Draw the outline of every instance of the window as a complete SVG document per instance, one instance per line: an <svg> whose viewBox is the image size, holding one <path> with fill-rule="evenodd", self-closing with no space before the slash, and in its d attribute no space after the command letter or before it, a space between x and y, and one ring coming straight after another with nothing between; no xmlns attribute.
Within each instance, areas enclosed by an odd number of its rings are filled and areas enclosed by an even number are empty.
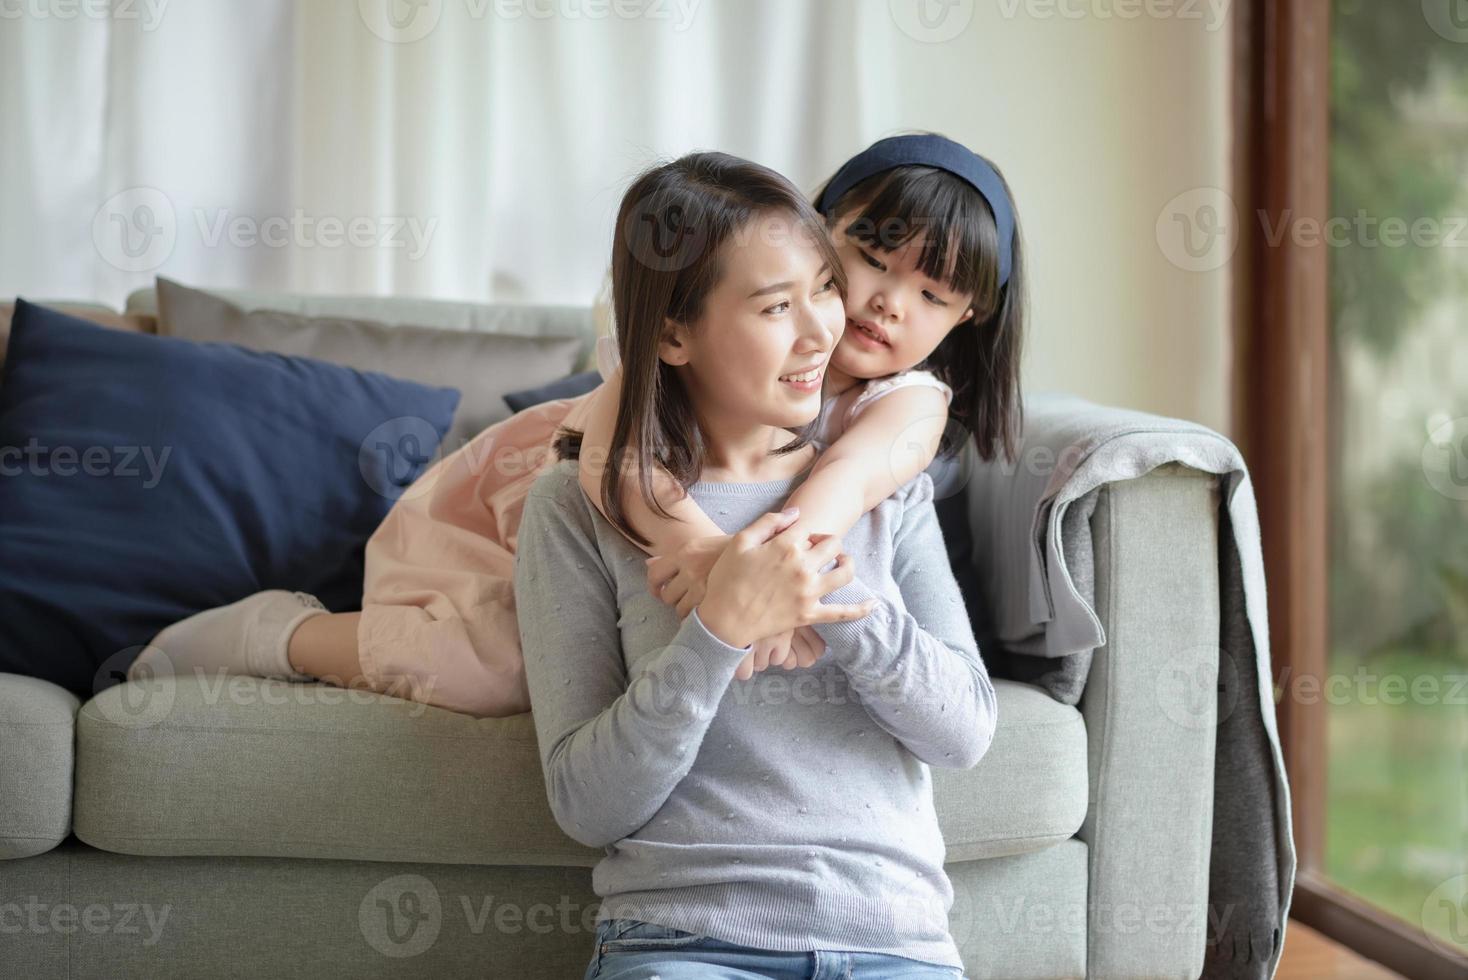
<svg viewBox="0 0 1468 980"><path fill-rule="evenodd" d="M1407 977L1460 978L1468 974L1468 605L1468 226L1468 0L1243 0L1235 6L1235 191L1243 223L1232 271L1236 315L1235 434L1256 486L1269 588L1270 635L1280 735L1291 786L1298 867L1291 916Z"/></svg>
<svg viewBox="0 0 1468 980"><path fill-rule="evenodd" d="M1468 955L1468 756L1468 4L1334 0L1330 28L1330 219L1324 239L1329 273L1329 539L1326 779L1325 872L1334 883Z"/></svg>

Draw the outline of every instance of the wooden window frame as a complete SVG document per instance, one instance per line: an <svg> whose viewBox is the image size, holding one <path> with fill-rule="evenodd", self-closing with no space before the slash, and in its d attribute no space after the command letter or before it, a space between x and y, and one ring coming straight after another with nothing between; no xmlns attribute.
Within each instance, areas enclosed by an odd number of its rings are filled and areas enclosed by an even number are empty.
<svg viewBox="0 0 1468 980"><path fill-rule="evenodd" d="M1289 696L1303 676L1324 683L1328 666L1328 598L1329 352L1328 250L1320 244L1302 245L1287 235L1271 247L1263 229L1276 227L1281 215L1324 221L1329 208L1330 0L1242 0L1234 5L1233 145L1234 195L1241 224L1232 285L1235 342L1232 422L1256 489L1267 580L1272 659L1280 736L1293 802L1293 830L1298 860L1290 917L1402 975L1430 980L1464 977L1468 961L1436 946L1422 932L1328 880L1324 870L1328 702L1315 697L1306 703Z"/></svg>

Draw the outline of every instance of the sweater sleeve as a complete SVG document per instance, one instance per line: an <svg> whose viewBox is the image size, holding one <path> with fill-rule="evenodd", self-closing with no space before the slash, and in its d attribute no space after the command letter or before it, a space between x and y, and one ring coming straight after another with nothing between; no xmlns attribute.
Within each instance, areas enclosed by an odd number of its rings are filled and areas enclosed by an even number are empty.
<svg viewBox="0 0 1468 980"><path fill-rule="evenodd" d="M596 542L591 515L532 488L524 508L514 573L518 625L544 778L552 814L568 836L590 847L604 847L632 834L652 818L693 765L699 747L739 663L752 647L734 648L711 634L692 611L666 646L640 660L636 676L629 679L623 655L616 590Z"/></svg>
<svg viewBox="0 0 1468 980"><path fill-rule="evenodd" d="M931 478L920 473L907 494L905 508L893 544L893 574L902 598L895 603L857 579L823 597L824 603L859 603L875 598L879 602L869 615L853 622L818 624L814 626L876 722L927 764L942 768L972 769L989 749L998 719L995 691L978 651L960 591L946 559L947 554L933 503Z"/></svg>

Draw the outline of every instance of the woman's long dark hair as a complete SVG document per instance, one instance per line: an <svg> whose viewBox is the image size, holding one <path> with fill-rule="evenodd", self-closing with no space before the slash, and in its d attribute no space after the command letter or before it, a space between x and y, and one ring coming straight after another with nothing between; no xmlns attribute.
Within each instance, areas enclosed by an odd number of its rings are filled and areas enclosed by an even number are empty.
<svg viewBox="0 0 1468 980"><path fill-rule="evenodd" d="M617 218L612 253L612 305L622 372L621 400L601 486L603 510L618 529L643 546L651 543L632 528L621 506L622 460L636 458L643 498L655 513L672 518L654 497L651 480L652 466L665 470L685 489L696 481L704 465L706 446L688 395L676 369L660 360L659 349L667 319L692 329L702 316L706 299L721 280L735 235L761 215L788 215L826 261L844 299L846 277L821 217L793 184L773 170L719 151L690 154L642 173L624 195ZM559 459L579 458L583 432L562 426L554 443ZM813 436L816 420L811 420L790 443L771 451L779 455L804 448Z"/></svg>
<svg viewBox="0 0 1468 980"><path fill-rule="evenodd" d="M832 223L850 215L847 236L875 250L893 251L925 232L924 246L917 265L924 274L963 295L973 294L974 317L955 326L922 365L954 390L949 412L951 423L943 433L939 452L954 453L971 433L981 459L992 460L1000 449L1012 463L1023 428L1020 364L1028 303L1026 270L1017 213L1010 276L1004 287L999 286L999 239L993 213L983 196L970 183L944 169L912 165L885 170L856 185L838 200L830 212ZM1014 197L999 174L1012 205ZM824 184L813 197L821 199Z"/></svg>

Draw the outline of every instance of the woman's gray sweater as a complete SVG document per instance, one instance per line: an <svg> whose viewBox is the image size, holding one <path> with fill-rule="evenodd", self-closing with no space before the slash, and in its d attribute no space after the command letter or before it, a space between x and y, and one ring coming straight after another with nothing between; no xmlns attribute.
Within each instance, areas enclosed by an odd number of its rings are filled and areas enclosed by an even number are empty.
<svg viewBox="0 0 1468 980"><path fill-rule="evenodd" d="M741 682L732 677L745 652L711 635L694 611L683 620L647 590L645 556L604 520L579 488L574 460L554 464L532 485L519 531L514 586L530 696L551 810L566 834L607 854L592 872L600 919L637 918L753 947L786 951L840 950L878 952L962 968L947 925L953 894L934 805L929 767L970 768L987 752L996 726L996 700L947 559L925 472L859 520L842 542L855 564L855 579L822 601L856 603L878 596L877 608L861 621L816 626L828 650L811 668L771 668ZM728 534L784 503L806 474L777 482L693 485L690 496Z"/></svg>

